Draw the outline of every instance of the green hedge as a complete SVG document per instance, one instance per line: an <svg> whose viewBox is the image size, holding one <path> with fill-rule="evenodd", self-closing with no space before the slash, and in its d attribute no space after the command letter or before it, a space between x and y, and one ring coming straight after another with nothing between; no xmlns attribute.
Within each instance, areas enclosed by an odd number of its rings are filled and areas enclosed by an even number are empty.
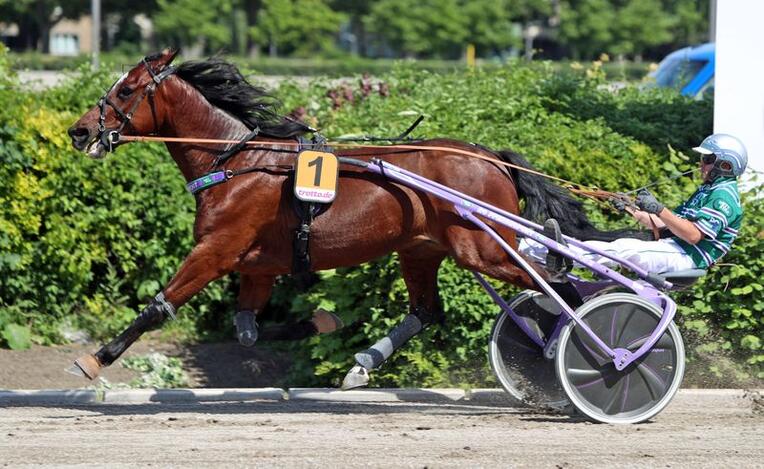
<svg viewBox="0 0 764 469"><path fill-rule="evenodd" d="M434 72L449 72L466 69L466 62L462 60L422 60L374 59L349 56L340 59L332 58L320 58L306 59L261 57L256 59L244 57L228 57L242 68L264 75L303 76L323 76L340 77L367 73L374 75L391 72L395 67L403 63L413 69L428 70ZM33 52L12 54L12 68L16 70L70 70L91 63L90 55L85 54L72 57L64 56L55 56ZM608 79L623 81L641 81L648 71L649 64L645 62L605 62L602 66ZM113 70L122 72L124 68L139 61L142 56L111 52L104 52L100 58L102 63ZM583 69L578 62L559 61L551 64L558 70L578 70ZM478 60L482 68L498 68L502 66L502 62L498 60ZM532 62L531 66L549 66L544 62Z"/></svg>
<svg viewBox="0 0 764 469"><path fill-rule="evenodd" d="M65 130L110 85L110 76L87 73L39 95L19 88L5 55L0 52L0 161L0 317L1 341L10 346L23 330L31 330L35 343L62 342L62 328L85 328L97 338L109 337L126 325L145 302L168 280L192 244L193 198L184 192L182 177L161 145L129 144L103 161L93 161L71 149ZM335 109L327 95L328 81L319 79L306 88L287 82L278 91L286 111L302 106L325 135L366 134L390 135L400 133L420 112L428 117L416 131L417 136L448 136L524 153L541 171L613 190L630 189L691 167L683 151L711 131L711 104L688 100L666 93L611 93L602 89L604 73L596 67L574 74L562 74L552 66L529 67L513 63L501 68L439 74L400 66L374 80L382 81L391 89L388 98L375 92L364 98L356 80L348 82L356 99ZM316 305L337 312L349 326L337 333L292 345L294 385L337 385L352 360L352 354L380 337L406 313L406 295L394 255L360 267L320 273L323 280L306 293L296 293L290 279L280 279L266 318L307 317ZM486 360L487 336L497 309L468 274L448 263L441 269L440 281L447 318L446 328L431 328L410 343L373 377L373 385L482 385L492 383ZM761 200L747 200L746 222L737 249L724 260L735 265L717 268L692 291L677 296L682 305L679 320L686 332L699 335L706 351L714 345L760 367L761 360L762 262L764 207ZM214 283L180 311L181 320L164 328L169 334L196 339L228 337L237 281L235 276ZM675 205L692 191L696 183L684 178L655 190L663 201ZM609 211L600 211L587 202L593 217L604 227L628 223ZM500 286L509 296L513 287Z"/></svg>

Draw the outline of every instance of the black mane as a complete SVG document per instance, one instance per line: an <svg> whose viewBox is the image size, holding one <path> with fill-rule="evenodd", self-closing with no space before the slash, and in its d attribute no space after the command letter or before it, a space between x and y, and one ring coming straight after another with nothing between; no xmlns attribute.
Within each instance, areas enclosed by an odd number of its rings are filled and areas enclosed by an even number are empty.
<svg viewBox="0 0 764 469"><path fill-rule="evenodd" d="M281 116L277 111L281 104L279 100L269 94L262 88L250 84L243 76L235 65L218 58L211 58L207 60L190 61L177 65L176 74L195 88L213 105L233 115L251 129L257 126L261 129L261 135L279 138L289 138L304 134L312 130L307 125Z"/></svg>

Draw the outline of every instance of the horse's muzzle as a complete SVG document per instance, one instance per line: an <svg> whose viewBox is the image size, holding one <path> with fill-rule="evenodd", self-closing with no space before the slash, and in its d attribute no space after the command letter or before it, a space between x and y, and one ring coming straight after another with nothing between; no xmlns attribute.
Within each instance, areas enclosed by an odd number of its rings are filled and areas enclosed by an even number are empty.
<svg viewBox="0 0 764 469"><path fill-rule="evenodd" d="M86 127L79 127L73 126L68 129L67 133L71 137L73 147L78 150L84 151L88 143L92 138L90 130Z"/></svg>

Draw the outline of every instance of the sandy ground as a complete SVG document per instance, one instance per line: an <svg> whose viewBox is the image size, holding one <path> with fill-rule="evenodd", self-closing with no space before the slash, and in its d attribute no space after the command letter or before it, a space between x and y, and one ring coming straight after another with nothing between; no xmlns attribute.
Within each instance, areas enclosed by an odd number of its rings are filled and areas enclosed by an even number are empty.
<svg viewBox="0 0 764 469"><path fill-rule="evenodd" d="M232 341L228 342L181 345L161 341L154 332L138 341L124 354L123 358L155 352L180 358L190 380L189 387L262 387L281 386L291 361L286 353L271 350L265 343L253 348L245 348ZM65 372L79 356L97 351L99 344L72 344L52 347L35 346L27 350L10 350L0 348L0 389L70 389L87 387L93 383ZM104 369L101 376L111 383L127 383L140 374L122 367L119 362Z"/></svg>
<svg viewBox="0 0 764 469"><path fill-rule="evenodd" d="M9 467L45 466L68 467L376 467L648 467L731 467L748 468L764 466L764 418L759 407L738 402L728 405L696 398L677 399L651 423L626 426L599 425L562 415L536 413L508 407L464 404L365 403L361 404L292 401L177 405L102 405L65 408L55 407L9 407L0 410L0 464Z"/></svg>

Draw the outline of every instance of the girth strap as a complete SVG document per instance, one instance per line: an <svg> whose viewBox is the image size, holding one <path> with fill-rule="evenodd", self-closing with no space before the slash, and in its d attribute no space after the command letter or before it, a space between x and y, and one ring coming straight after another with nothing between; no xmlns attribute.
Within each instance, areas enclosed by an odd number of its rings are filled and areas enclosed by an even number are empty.
<svg viewBox="0 0 764 469"><path fill-rule="evenodd" d="M293 206L297 215L299 221L293 242L293 253L292 272L299 282L305 286L309 283L309 278L311 270L311 263L309 251L310 237L310 229L313 219L328 209L330 204L325 204L313 202L305 202L294 198ZM301 136L298 137L300 151L305 147L310 150L329 152L333 151L326 143L326 139L316 132L312 140L308 140Z"/></svg>

